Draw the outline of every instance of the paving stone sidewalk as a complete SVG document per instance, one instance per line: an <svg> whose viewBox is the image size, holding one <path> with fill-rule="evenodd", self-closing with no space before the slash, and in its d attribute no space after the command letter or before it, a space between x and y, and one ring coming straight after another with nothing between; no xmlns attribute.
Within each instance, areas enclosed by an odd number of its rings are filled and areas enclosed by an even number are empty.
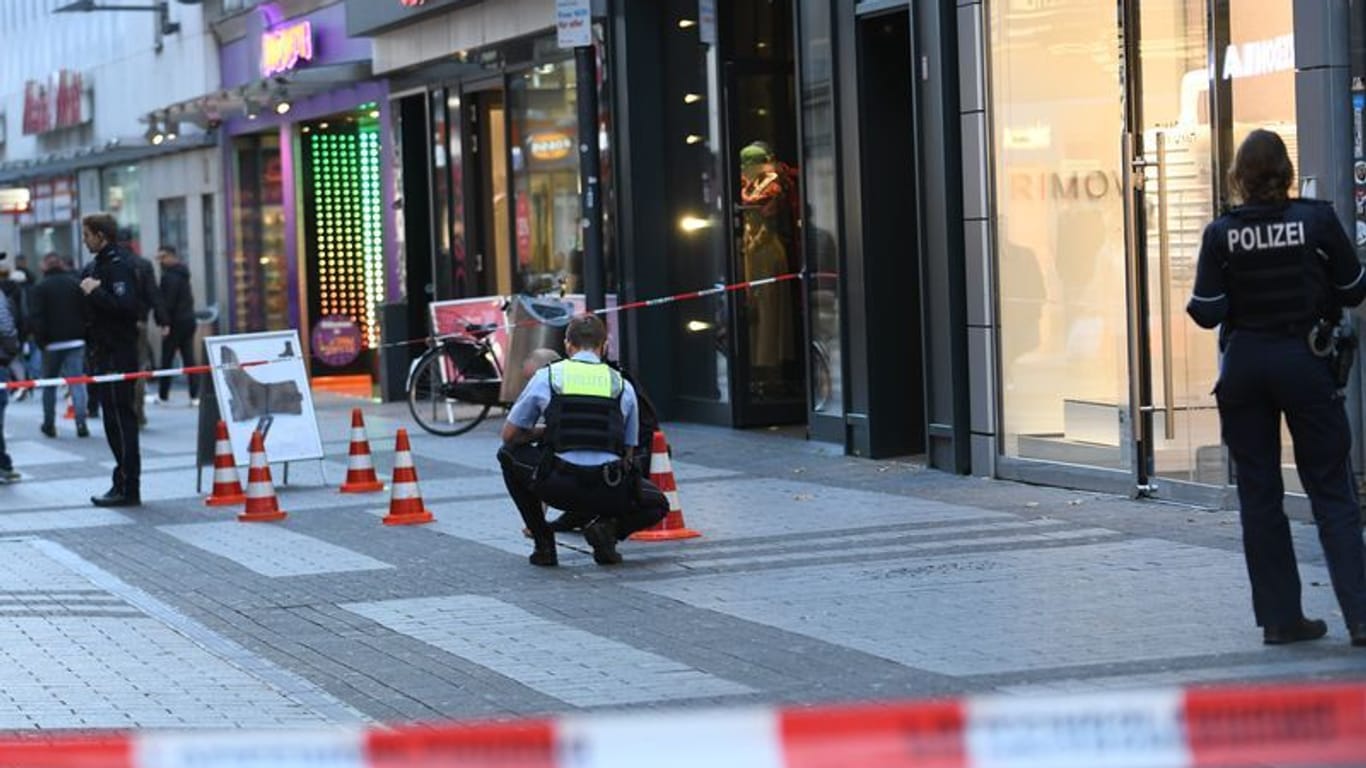
<svg viewBox="0 0 1366 768"><path fill-rule="evenodd" d="M984 692L1074 692L1233 681L1366 679L1366 652L1349 648L1312 525L1294 522L1308 613L1331 619L1326 641L1287 648L1264 648L1252 623L1235 513L943 474L907 461L857 460L778 431L745 432L685 424L667 425L686 523L704 536L686 541L623 544L623 566L597 567L580 537L561 537L561 567L537 570L526 563L529 546L496 469L497 419L462 437L438 438L418 431L403 406L316 395L325 458L291 465L289 485L275 467L283 523L238 524L235 509L206 508L195 488L195 413L181 391L173 406L147 405L142 508L113 511L90 507L86 497L105 491L112 463L97 421L84 441L65 420L55 441L39 435L40 408L33 398L6 409L6 440L23 481L0 488L0 730L315 726L323 724L502 717L573 711L945 697ZM342 495L336 490L345 474L351 407L362 406L381 478L391 471L395 429L409 428L423 495L437 522L415 527L382 526L388 494Z"/></svg>

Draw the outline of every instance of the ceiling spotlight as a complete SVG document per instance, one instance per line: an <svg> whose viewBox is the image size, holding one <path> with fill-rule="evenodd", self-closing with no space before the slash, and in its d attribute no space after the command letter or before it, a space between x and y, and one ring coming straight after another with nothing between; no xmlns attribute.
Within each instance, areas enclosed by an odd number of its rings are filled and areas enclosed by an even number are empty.
<svg viewBox="0 0 1366 768"><path fill-rule="evenodd" d="M678 28L683 29L687 29L695 26L697 22L691 19L685 19L680 19L677 23Z"/></svg>
<svg viewBox="0 0 1366 768"><path fill-rule="evenodd" d="M275 105L275 112L280 115L285 115L290 111L291 105L289 101L281 101Z"/></svg>
<svg viewBox="0 0 1366 768"><path fill-rule="evenodd" d="M256 120L259 115L259 108L257 104L250 99L244 99L244 107L245 117L249 120Z"/></svg>
<svg viewBox="0 0 1366 768"><path fill-rule="evenodd" d="M701 100L702 96L696 93L688 93L684 96L683 100L685 104L692 104L697 102Z"/></svg>
<svg viewBox="0 0 1366 768"><path fill-rule="evenodd" d="M178 131L179 125L178 121L168 120L164 121L165 129L165 140L170 141L175 141L178 137Z"/></svg>
<svg viewBox="0 0 1366 768"><path fill-rule="evenodd" d="M164 135L158 127L158 118L155 114L147 116L148 127L144 135L147 141L153 145L161 145L165 139Z"/></svg>

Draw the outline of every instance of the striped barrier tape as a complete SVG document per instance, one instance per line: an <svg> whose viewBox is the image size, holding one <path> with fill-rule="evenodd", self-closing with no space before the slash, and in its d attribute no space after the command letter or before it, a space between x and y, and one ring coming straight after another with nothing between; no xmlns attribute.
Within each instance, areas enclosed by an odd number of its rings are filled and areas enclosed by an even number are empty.
<svg viewBox="0 0 1366 768"><path fill-rule="evenodd" d="M398 768L402 766L458 766L462 768L1020 768L1189 768L1251 766L1358 766L1366 764L1366 682L1298 685L1221 687L1042 697L990 696L932 702L822 706L806 708L684 711L670 714L589 714L537 720L295 732L291 731L179 733L150 732L96 737L0 740L0 764L8 768L265 768L269 766L307 766L311 768Z"/></svg>
<svg viewBox="0 0 1366 768"><path fill-rule="evenodd" d="M111 383L203 374L211 372L216 366L198 365L179 368L17 381L0 382L0 388L7 390L25 390L74 385ZM610 308L593 310L591 314L606 314L647 307L651 307L743 290L803 278L802 272L781 275L726 285L717 285L707 289L685 292L669 296L631 302ZM445 339L461 337L465 334L446 334L433 337L424 337L382 344L372 349L392 348L419 344L427 344ZM270 360L242 362L217 366L220 369L246 368L293 360L298 358L282 358ZM519 326L534 326L538 323L535 319L498 326L492 330L510 330Z"/></svg>

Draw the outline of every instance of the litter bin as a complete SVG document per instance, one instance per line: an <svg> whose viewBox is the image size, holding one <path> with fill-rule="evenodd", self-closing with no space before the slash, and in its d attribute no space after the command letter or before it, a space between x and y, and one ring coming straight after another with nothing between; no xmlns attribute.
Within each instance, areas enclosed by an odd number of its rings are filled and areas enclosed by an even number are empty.
<svg viewBox="0 0 1366 768"><path fill-rule="evenodd" d="M520 295L512 299L508 312L508 318L511 325L507 352L503 360L503 381L500 392L500 399L505 402L513 402L521 392L529 378L523 370L524 364L529 354L536 349L547 348L564 355L563 337L565 329L574 312L574 304L557 298Z"/></svg>

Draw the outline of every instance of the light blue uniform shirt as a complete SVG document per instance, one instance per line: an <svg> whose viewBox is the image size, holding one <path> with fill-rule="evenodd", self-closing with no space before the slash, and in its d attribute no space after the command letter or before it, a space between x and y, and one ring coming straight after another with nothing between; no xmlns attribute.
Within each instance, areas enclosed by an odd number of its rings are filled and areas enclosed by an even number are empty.
<svg viewBox="0 0 1366 768"><path fill-rule="evenodd" d="M549 381L548 365L537 370L509 411L507 422L522 429L532 429L541 418L550 401L552 391ZM638 441L639 423L636 394L631 383L623 380L623 390L620 400L620 405L625 429L624 444L629 447L635 447ZM606 451L574 450L556 454L561 460L582 466L595 466L616 461L620 458ZM600 358L591 352L581 351L574 355L571 359L600 364Z"/></svg>

